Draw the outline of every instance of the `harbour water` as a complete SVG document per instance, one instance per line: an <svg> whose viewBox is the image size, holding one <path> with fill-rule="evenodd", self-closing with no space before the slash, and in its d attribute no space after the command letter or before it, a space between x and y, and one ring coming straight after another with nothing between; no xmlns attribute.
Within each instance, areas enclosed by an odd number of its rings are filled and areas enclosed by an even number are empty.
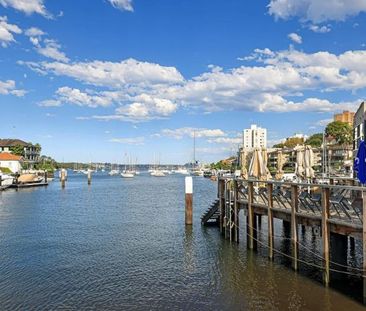
<svg viewBox="0 0 366 311"><path fill-rule="evenodd" d="M0 310L11 310L189 310L364 310L363 306L348 296L331 288L324 288L317 280L292 271L286 265L268 261L263 252L248 252L245 243L235 244L221 238L217 228L205 228L200 226L200 217L203 212L216 197L217 184L201 177L194 178L194 225L188 228L184 227L184 176L173 175L162 178L154 178L143 174L132 179L124 179L103 174L94 174L91 187L87 185L86 175L70 175L64 190L58 181L52 182L47 188L27 189L19 191L11 190L0 193ZM245 239L244 226L241 226L240 238Z"/></svg>

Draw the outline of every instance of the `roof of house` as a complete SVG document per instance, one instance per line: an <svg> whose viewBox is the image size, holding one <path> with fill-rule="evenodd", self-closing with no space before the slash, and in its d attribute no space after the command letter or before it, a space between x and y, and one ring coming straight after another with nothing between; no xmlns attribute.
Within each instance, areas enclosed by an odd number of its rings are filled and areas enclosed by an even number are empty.
<svg viewBox="0 0 366 311"><path fill-rule="evenodd" d="M0 146L3 147L9 147L18 145L25 146L29 146L33 144L31 144L19 139L0 139Z"/></svg>
<svg viewBox="0 0 366 311"><path fill-rule="evenodd" d="M10 153L4 152L2 153L0 153L0 161L18 161L22 160L22 156L15 155Z"/></svg>

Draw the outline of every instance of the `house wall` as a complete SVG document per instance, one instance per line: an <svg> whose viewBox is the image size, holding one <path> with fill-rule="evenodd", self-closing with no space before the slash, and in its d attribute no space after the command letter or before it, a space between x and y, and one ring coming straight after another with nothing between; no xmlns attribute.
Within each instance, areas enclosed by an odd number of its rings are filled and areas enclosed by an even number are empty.
<svg viewBox="0 0 366 311"><path fill-rule="evenodd" d="M19 161L0 161L0 167L8 168L14 173L20 172L22 167Z"/></svg>

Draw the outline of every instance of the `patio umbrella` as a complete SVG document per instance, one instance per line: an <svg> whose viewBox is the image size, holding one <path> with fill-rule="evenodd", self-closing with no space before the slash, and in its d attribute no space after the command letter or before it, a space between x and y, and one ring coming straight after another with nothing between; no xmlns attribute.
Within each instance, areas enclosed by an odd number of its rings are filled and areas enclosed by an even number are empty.
<svg viewBox="0 0 366 311"><path fill-rule="evenodd" d="M305 177L307 178L311 178L315 177L313 168L312 168L314 164L313 157L313 151L311 147L312 146L306 146L305 150L304 159L304 167Z"/></svg>
<svg viewBox="0 0 366 311"><path fill-rule="evenodd" d="M299 178L303 178L304 176L304 151L302 147L301 147L297 149L296 160L295 169L295 173Z"/></svg>
<svg viewBox="0 0 366 311"><path fill-rule="evenodd" d="M275 177L277 179L281 179L283 176L284 172L282 168L285 163L285 159L283 154L282 151L278 151L277 158L277 171Z"/></svg>
<svg viewBox="0 0 366 311"><path fill-rule="evenodd" d="M247 154L245 150L244 151L244 147L241 151L241 176L243 179L247 179L248 177L248 172L246 167L247 161Z"/></svg>
<svg viewBox="0 0 366 311"><path fill-rule="evenodd" d="M264 180L267 176L267 172L266 172L263 160L262 154L259 148L255 148L253 152L249 168L249 176L254 178Z"/></svg>
<svg viewBox="0 0 366 311"><path fill-rule="evenodd" d="M268 168L268 158L267 151L264 147L262 150L262 160L263 162L264 176L263 175L261 179L264 180L272 179L270 178L272 177Z"/></svg>

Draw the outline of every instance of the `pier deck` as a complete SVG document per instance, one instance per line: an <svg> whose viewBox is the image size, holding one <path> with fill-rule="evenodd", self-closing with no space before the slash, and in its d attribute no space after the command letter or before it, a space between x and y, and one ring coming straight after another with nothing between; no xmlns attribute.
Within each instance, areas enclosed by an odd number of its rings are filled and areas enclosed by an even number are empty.
<svg viewBox="0 0 366 311"><path fill-rule="evenodd" d="M203 224L216 222L223 236L231 241L239 242L239 211L243 209L246 216L247 242L249 249L254 249L257 242L263 244L268 250L268 258L273 259L276 251L274 247L274 219L282 220L289 225L291 233L291 258L293 270L298 270L299 262L299 253L298 230L299 225L311 227L319 232L322 243L319 266L323 271L323 281L326 286L330 283L331 260L330 255L330 235L338 237L349 237L350 241L354 246L354 239L362 240L363 250L363 264L362 269L358 269L358 275L363 277L364 287L364 299L366 303L366 187L353 186L298 183L291 183L272 181L246 180L239 178L219 178L218 183L218 213L212 207L202 216ZM267 240L264 244L256 238L261 229L257 225L257 220L261 221L262 216L267 217ZM210 222L210 214L213 218Z"/></svg>

